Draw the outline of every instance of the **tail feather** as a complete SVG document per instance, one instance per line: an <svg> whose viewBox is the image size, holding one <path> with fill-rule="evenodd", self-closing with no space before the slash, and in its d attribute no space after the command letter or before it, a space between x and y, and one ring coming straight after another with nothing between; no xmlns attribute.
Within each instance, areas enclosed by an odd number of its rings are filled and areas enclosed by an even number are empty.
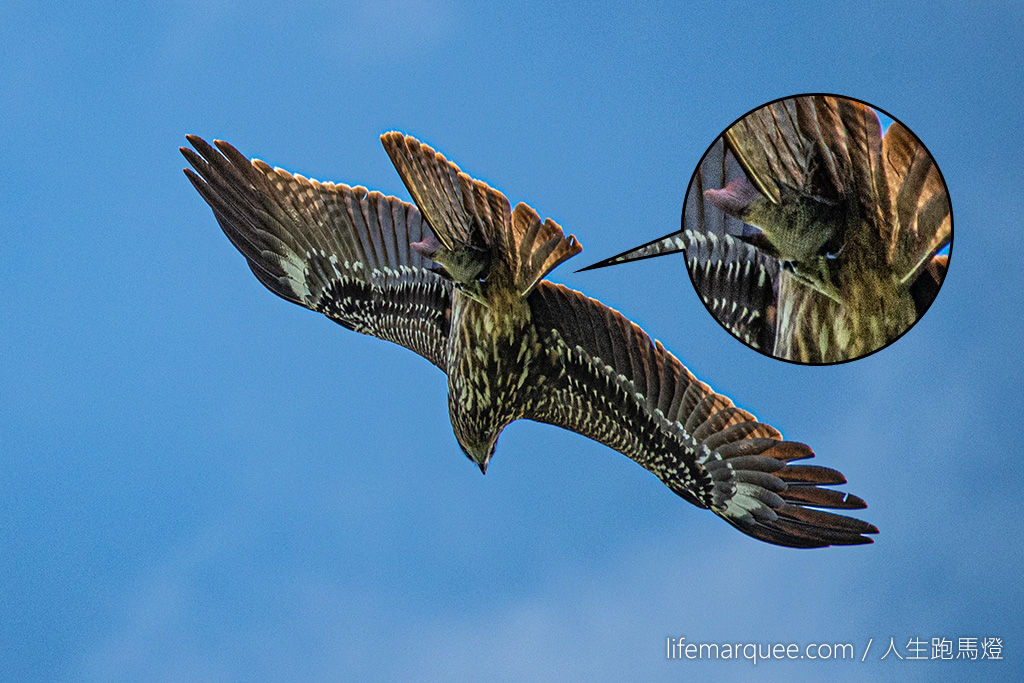
<svg viewBox="0 0 1024 683"><path fill-rule="evenodd" d="M512 229L511 211L507 198L499 191L471 177L433 148L397 131L392 131L381 136L382 143L407 188L444 248L455 253L468 248L504 250L507 235ZM507 261L515 255L500 253L496 255Z"/></svg>
<svg viewBox="0 0 1024 683"><path fill-rule="evenodd" d="M381 136L381 141L416 204L427 219L434 233L444 246L451 250L458 244L473 244L473 216L486 212L477 209L472 179L434 149L396 131L392 131Z"/></svg>
<svg viewBox="0 0 1024 683"><path fill-rule="evenodd" d="M524 203L518 203L513 213L513 226L510 247L518 251L519 257L515 271L515 286L522 296L528 295L545 275L562 262L581 251L582 247L573 235L565 237L562 228L550 218L541 223L538 213Z"/></svg>

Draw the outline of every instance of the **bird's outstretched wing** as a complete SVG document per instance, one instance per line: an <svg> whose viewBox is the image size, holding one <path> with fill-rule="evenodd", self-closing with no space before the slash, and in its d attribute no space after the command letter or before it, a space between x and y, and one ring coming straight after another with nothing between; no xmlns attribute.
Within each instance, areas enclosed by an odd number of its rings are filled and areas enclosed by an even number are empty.
<svg viewBox="0 0 1024 683"><path fill-rule="evenodd" d="M701 507L708 508L745 533L768 542L797 548L869 543L877 529L868 523L815 508L854 509L866 507L861 498L820 486L846 483L837 470L789 463L814 456L808 445L783 440L780 433L695 378L675 357L618 312L578 292L544 280L529 298L533 319L547 352L541 362L546 363L524 417L575 431L618 450L648 469L680 496Z"/></svg>
<svg viewBox="0 0 1024 683"><path fill-rule="evenodd" d="M197 136L186 136L195 149L181 148L181 152L195 170L183 169L188 178L211 207L224 233L245 257L254 274L269 290L288 300L321 313L349 329L403 345L445 370L445 354L450 318L452 284L431 271L431 263L410 248L410 243L430 237L430 230L417 208L407 202L359 187L320 182L289 173L258 160L249 160L227 143L215 140L216 149Z"/></svg>
<svg viewBox="0 0 1024 683"><path fill-rule="evenodd" d="M705 229L699 224L697 229L688 228L581 270L684 251L686 265L695 289L704 304L722 326L748 346L770 353L774 345L779 261L733 235L713 232Z"/></svg>

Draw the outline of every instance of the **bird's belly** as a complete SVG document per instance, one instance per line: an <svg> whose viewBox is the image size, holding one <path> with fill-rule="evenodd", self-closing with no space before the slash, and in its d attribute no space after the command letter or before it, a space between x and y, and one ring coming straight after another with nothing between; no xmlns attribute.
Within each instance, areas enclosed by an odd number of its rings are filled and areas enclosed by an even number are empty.
<svg viewBox="0 0 1024 683"><path fill-rule="evenodd" d="M527 319L517 316L496 315L495 311L472 301L453 310L453 331L449 343L448 387L449 411L457 438L475 442L494 436L507 424L523 415L531 365L540 348L535 330Z"/></svg>

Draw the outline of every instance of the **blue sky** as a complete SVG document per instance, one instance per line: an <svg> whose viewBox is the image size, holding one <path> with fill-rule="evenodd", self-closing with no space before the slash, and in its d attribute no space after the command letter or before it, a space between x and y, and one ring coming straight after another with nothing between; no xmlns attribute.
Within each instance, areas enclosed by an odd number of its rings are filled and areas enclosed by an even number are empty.
<svg viewBox="0 0 1024 683"><path fill-rule="evenodd" d="M783 3L563 7L398 0L296 10L277 3L73 3L59 8L15 0L0 7L0 157L3 161L0 335L0 650L9 680L101 681L422 680L681 680L693 674L724 680L1005 679L1021 674L1022 539L1019 530L1022 357L1017 244L1021 207L1021 9L1011 2L981 7L858 4L821 11ZM552 276L621 310L672 349L696 374L845 473L881 532L874 546L798 552L760 544L678 498L628 459L568 432L528 422L509 427L486 478L460 453L447 420L444 376L408 351L350 332L273 296L259 285L180 171L185 133L227 139L247 154L304 174L407 195L376 138L396 127L436 146L468 171L560 222L586 249ZM827 90L869 101L903 120L929 147L950 185L956 243L947 282L926 317L893 347L858 362L826 369L767 360L731 338L698 303L679 255L581 273L575 269L676 230L689 176L710 142L737 117L771 98ZM666 661L667 636L695 642L854 643L858 661ZM881 645L916 638L1000 637L1003 662L879 661Z"/></svg>

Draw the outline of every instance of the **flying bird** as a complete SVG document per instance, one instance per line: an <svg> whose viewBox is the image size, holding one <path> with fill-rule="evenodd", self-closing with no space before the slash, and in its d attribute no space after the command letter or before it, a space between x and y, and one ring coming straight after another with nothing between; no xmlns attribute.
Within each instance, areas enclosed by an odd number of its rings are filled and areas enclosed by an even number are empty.
<svg viewBox="0 0 1024 683"><path fill-rule="evenodd" d="M581 293L544 279L550 270L582 249L575 237L522 202L512 208L504 194L467 175L437 151L407 135L391 131L380 138L415 204L359 187L311 180L245 157L228 143L186 136L193 149L180 148L193 169L183 169L260 282L280 297L320 313L354 331L397 343L421 355L447 374L449 412L454 434L463 452L485 473L503 428L516 419L529 419L575 431L629 456L687 501L710 510L747 535L782 546L809 547L870 543L874 525L823 509L858 509L866 506L860 498L825 486L846 483L842 473L827 468L793 463L815 455L807 445L782 439L780 433L698 380L672 354L618 312Z"/></svg>

